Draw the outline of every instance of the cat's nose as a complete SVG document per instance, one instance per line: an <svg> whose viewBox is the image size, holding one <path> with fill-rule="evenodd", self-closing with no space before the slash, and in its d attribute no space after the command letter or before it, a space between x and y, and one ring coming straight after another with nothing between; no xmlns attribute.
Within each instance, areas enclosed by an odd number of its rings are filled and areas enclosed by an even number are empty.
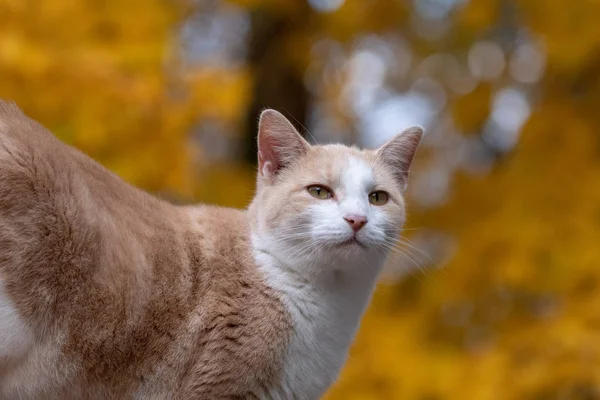
<svg viewBox="0 0 600 400"><path fill-rule="evenodd" d="M366 217L367 216L351 214L350 215L346 215L344 218L352 228L354 232L358 232L367 222L368 221Z"/></svg>

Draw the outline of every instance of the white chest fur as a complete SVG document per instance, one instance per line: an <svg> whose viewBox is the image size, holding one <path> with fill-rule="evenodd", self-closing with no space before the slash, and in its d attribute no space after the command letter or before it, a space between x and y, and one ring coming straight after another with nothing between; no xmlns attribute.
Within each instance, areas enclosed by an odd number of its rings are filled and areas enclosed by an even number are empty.
<svg viewBox="0 0 600 400"><path fill-rule="evenodd" d="M292 317L294 330L284 364L280 385L264 397L275 399L319 399L336 379L343 365L365 308L368 303L376 280L378 268L366 266L353 266L347 269L347 273L332 274L325 280L318 283L312 282L291 269L282 268L273 258L266 254L258 254L257 258L269 284L282 294L283 300Z"/></svg>

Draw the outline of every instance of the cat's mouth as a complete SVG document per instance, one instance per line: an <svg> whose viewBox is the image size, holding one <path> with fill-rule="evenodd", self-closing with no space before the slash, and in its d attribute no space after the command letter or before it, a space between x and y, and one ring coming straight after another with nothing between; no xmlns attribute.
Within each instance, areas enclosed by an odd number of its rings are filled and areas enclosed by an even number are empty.
<svg viewBox="0 0 600 400"><path fill-rule="evenodd" d="M366 247L361 241L360 242L356 236L353 236L348 239L338 244L339 247L343 247L356 245L361 247L364 248Z"/></svg>

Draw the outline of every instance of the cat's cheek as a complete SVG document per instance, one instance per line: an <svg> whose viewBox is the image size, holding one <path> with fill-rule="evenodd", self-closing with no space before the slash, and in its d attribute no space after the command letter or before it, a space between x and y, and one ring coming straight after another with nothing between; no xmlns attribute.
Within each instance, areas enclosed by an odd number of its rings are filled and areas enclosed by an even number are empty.
<svg viewBox="0 0 600 400"><path fill-rule="evenodd" d="M373 224L372 229L369 233L369 249L375 249L379 251L393 247L400 238L401 230L401 226L397 223L389 220L380 222L378 225Z"/></svg>
<svg viewBox="0 0 600 400"><path fill-rule="evenodd" d="M396 204L387 204L381 211L381 219L391 226L393 226L395 231L400 232L404 225L406 217L405 214L404 207Z"/></svg>

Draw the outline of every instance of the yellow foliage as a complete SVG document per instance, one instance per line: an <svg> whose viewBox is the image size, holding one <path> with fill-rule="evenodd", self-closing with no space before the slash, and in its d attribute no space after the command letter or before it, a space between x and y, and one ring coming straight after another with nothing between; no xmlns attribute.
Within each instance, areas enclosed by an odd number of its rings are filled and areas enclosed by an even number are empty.
<svg viewBox="0 0 600 400"><path fill-rule="evenodd" d="M539 1L531 0L519 0L519 6L527 19L527 25L534 31L543 35L547 49L550 65L556 68L573 68L577 70L589 57L593 57L600 44L596 21L600 11L600 2L593 0L586 0L571 2L566 2L562 0L546 0L541 7Z"/></svg>
<svg viewBox="0 0 600 400"><path fill-rule="evenodd" d="M491 85L487 84L480 84L470 93L458 98L451 104L454 116L457 124L462 131L469 133L480 131L489 115L490 109L490 102L492 91Z"/></svg>
<svg viewBox="0 0 600 400"><path fill-rule="evenodd" d="M497 19L500 11L501 3L499 0L481 0L477 1L469 1L460 12L457 18L460 27L466 30L480 32L490 27Z"/></svg>
<svg viewBox="0 0 600 400"><path fill-rule="evenodd" d="M195 69L183 76L179 75L173 31L184 15L185 7L177 2L131 0L120 2L68 1L5 1L0 3L2 19L0 26L0 97L14 100L27 112L69 143L76 145L130 182L154 191L165 191L189 198L193 195L196 179L191 167L189 131L200 118L208 116L237 121L246 105L249 83L247 74ZM182 94L172 94L174 84L181 86Z"/></svg>

